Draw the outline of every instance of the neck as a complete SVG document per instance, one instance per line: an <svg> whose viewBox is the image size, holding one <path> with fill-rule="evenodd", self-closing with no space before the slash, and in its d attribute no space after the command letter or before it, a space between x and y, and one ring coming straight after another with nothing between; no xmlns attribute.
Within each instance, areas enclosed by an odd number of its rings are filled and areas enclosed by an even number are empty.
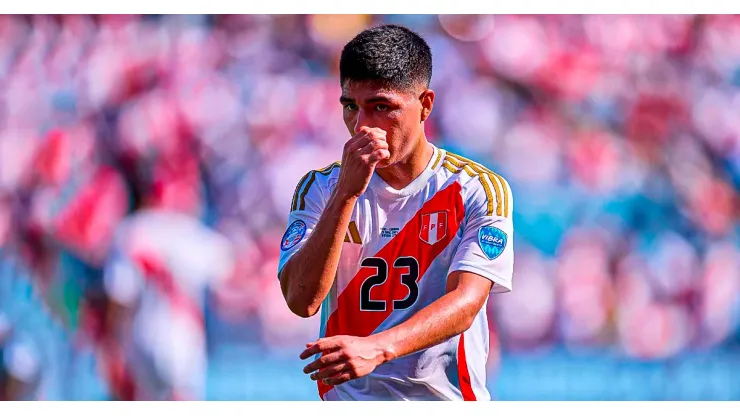
<svg viewBox="0 0 740 416"><path fill-rule="evenodd" d="M424 171L434 153L433 147L429 143L422 132L422 135L410 152L404 159L390 166L382 168L376 168L375 172L387 184L397 190L402 189L407 186Z"/></svg>

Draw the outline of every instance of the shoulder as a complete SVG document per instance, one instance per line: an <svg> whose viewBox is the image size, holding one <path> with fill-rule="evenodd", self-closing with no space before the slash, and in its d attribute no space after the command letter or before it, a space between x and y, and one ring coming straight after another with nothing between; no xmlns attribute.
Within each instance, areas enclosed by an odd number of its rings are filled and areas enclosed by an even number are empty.
<svg viewBox="0 0 740 416"><path fill-rule="evenodd" d="M490 216L509 217L513 209L513 195L508 182L504 177L478 162L449 151L445 151L441 161L443 169L447 171L449 175L455 175L462 186L462 193L466 204L471 208L479 207L485 211L485 215Z"/></svg>
<svg viewBox="0 0 740 416"><path fill-rule="evenodd" d="M341 167L341 162L336 161L322 168L308 171L299 181L296 186L292 200L291 211L300 210L305 209L306 199L315 196L321 197L326 193L325 191L335 184L338 178Z"/></svg>

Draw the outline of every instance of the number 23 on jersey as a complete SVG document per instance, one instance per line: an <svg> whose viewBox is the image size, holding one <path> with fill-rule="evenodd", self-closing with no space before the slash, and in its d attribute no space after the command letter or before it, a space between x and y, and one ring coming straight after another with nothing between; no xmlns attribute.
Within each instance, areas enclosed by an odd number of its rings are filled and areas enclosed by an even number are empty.
<svg viewBox="0 0 740 416"><path fill-rule="evenodd" d="M388 306L387 300L380 300L377 296L377 292L381 292L386 296L380 296L380 298L389 299L391 294L396 293L390 285L401 284L407 288L408 294L404 299L392 299L392 310L402 310L410 308L419 297L419 289L417 283L419 275L419 263L414 257L406 256L397 258L392 265L393 269L399 270L400 274L399 282L388 281L389 274L395 278L398 277L398 273L389 273L389 267L385 259L378 257L368 257L362 261L361 266L375 269L376 273L363 280L360 291L360 311L386 311ZM376 298L372 297L374 291ZM376 291L372 290L377 287Z"/></svg>

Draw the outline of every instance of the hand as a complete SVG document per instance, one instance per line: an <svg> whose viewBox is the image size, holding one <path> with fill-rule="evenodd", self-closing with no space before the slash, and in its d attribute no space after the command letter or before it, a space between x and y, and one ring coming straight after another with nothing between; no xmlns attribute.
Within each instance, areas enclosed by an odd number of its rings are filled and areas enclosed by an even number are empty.
<svg viewBox="0 0 740 416"><path fill-rule="evenodd" d="M346 143L343 150L342 163L338 184L336 189L349 197L358 197L365 192L377 164L382 160L390 158L385 131L379 128L361 127L359 132Z"/></svg>
<svg viewBox="0 0 740 416"><path fill-rule="evenodd" d="M350 336L334 336L336 337L322 338L315 342L306 344L306 349L299 355L302 360L322 352L323 355L306 366L303 371L307 374L311 373L311 380L321 380L329 386L341 384L350 380L362 377L369 374L379 365L388 360L386 351L376 342L370 338Z"/></svg>

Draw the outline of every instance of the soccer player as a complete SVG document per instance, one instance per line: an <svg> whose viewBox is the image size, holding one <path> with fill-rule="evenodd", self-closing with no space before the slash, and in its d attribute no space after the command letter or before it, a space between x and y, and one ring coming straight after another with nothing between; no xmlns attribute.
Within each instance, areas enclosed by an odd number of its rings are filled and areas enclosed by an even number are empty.
<svg viewBox="0 0 740 416"><path fill-rule="evenodd" d="M301 317L309 317L321 310L320 340L308 343L300 359L315 358L303 369L317 383L321 400L490 400L485 374L489 340L485 305L490 293L509 292L512 288L513 253L512 194L506 180L479 164L429 143L424 132L424 123L431 114L435 96L429 86L432 73L432 56L428 44L417 34L399 25L384 25L362 31L343 48L340 60L341 101L344 121L352 137L344 146L342 161L305 174L295 189L287 229L282 240L278 276L289 309Z"/></svg>

